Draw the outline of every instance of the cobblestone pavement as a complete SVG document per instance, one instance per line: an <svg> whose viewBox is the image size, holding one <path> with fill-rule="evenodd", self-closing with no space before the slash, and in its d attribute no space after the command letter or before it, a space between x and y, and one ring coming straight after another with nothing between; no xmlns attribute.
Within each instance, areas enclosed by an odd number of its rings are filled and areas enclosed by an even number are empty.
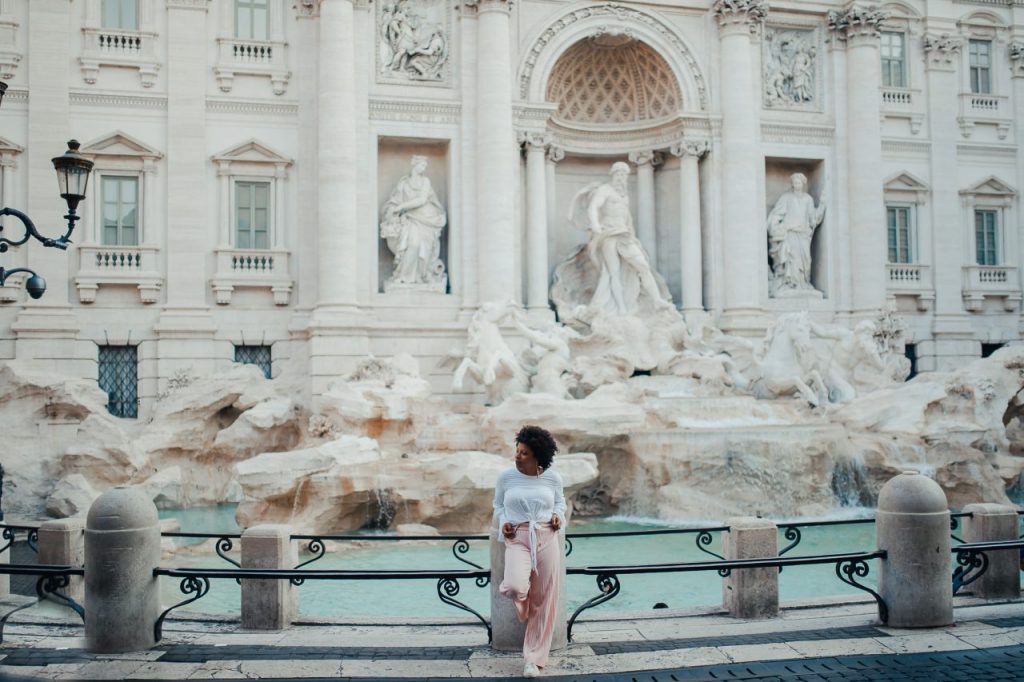
<svg viewBox="0 0 1024 682"><path fill-rule="evenodd" d="M570 647L554 653L543 678L563 682L662 682L742 680L808 681L813 680L975 680L1024 680L1024 601L993 604L959 599L955 626L924 630L902 630L878 625L873 603L786 610L776 620L740 621L721 614L676 615L579 622ZM427 625L372 625L302 624L279 632L242 632L236 623L170 620L165 625L165 640L153 650L125 655L97 655L85 651L80 622L43 620L31 614L24 618L17 614L6 627L0 651L0 680L49 679L72 680L290 679L421 680L475 679L492 681L521 679L522 661L517 654L491 651L482 628L461 621Z"/></svg>

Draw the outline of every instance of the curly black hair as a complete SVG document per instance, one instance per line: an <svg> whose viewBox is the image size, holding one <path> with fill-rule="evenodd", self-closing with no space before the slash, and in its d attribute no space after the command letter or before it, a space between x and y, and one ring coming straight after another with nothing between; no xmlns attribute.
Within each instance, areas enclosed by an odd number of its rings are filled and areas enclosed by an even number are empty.
<svg viewBox="0 0 1024 682"><path fill-rule="evenodd" d="M533 454L541 469L546 470L550 468L558 448L554 439L550 433L542 427L530 425L522 427L516 435L515 442L527 446Z"/></svg>

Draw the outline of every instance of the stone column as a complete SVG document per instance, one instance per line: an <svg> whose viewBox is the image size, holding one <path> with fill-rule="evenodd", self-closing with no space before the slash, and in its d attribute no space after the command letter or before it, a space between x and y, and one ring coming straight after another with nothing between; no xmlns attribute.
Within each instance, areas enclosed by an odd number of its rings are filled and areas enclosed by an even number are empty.
<svg viewBox="0 0 1024 682"><path fill-rule="evenodd" d="M505 544L499 540L499 530L496 517L492 523L490 535L490 620L492 628L492 648L501 651L521 651L525 634L525 624L519 622L512 601L499 593L499 587L504 575L505 559ZM560 556L562 575L560 581L563 586L562 596L555 622L552 638L552 650L562 649L567 646L567 616L565 594L565 533L564 528L559 532Z"/></svg>
<svg viewBox="0 0 1024 682"><path fill-rule="evenodd" d="M38 560L39 564L66 566L84 566L85 544L84 540L85 520L80 517L42 522L39 528L38 537ZM68 587L59 592L82 604L84 594L84 578L79 576L71 576Z"/></svg>
<svg viewBox="0 0 1024 682"><path fill-rule="evenodd" d="M720 28L720 72L729 76L721 81L722 129L722 191L721 223L730 233L723 255L724 283L724 307L721 322L723 330L759 335L765 325L762 305L767 289L767 239L765 233L765 212L758 199L762 195L763 162L759 149L759 102L756 95L755 72L754 35L760 32L768 12L768 3L761 0L716 0L712 9Z"/></svg>
<svg viewBox="0 0 1024 682"><path fill-rule="evenodd" d="M923 40L927 73L928 133L932 142L929 157L931 188L929 199L932 253L927 255L931 263L935 289L935 305L932 326L932 338L918 343L918 366L920 370L948 370L962 363L965 356L976 356L977 348L971 322L964 308L962 292L962 272L971 255L969 230L973 230L973 222L964 225L958 175L948 170L958 167L957 145L960 140L958 98L951 96L959 91L959 66L961 59L962 39L946 35L926 35Z"/></svg>
<svg viewBox="0 0 1024 682"><path fill-rule="evenodd" d="M319 266L318 229L317 220L319 208L318 163L318 58L319 52L317 6L297 3L289 48L292 54L295 89L292 93L298 98L297 139L297 150L294 174L296 185L295 235L292 251L292 270L297 286L293 319L289 324L295 328L303 328L307 323L307 311L312 309L318 297Z"/></svg>
<svg viewBox="0 0 1024 682"><path fill-rule="evenodd" d="M287 580L267 580L247 579L241 581L241 617L242 627L248 629L277 630L289 626L297 614L296 588ZM248 569L292 569L297 563L297 549L290 539L291 529L285 525L260 525L244 530L241 539L241 567Z"/></svg>
<svg viewBox="0 0 1024 682"><path fill-rule="evenodd" d="M134 488L117 487L100 496L91 506L87 515L85 535L85 632L88 651L99 653L123 653L148 649L156 645L154 627L160 612L160 598L157 578L152 572L160 563L160 531L156 507L148 497Z"/></svg>
<svg viewBox="0 0 1024 682"><path fill-rule="evenodd" d="M637 215L636 228L637 236L647 252L652 268L657 269L656 205L655 200L654 169L662 161L657 151L650 150L630 152L628 159L637 166Z"/></svg>
<svg viewBox="0 0 1024 682"><path fill-rule="evenodd" d="M517 268L514 201L518 163L512 120L512 70L510 48L510 0L471 0L477 9L476 100L477 232L479 301L520 300L515 285Z"/></svg>
<svg viewBox="0 0 1024 682"><path fill-rule="evenodd" d="M1003 541L1016 541L1019 536L1019 521L1015 508L1007 505L991 504L969 504L962 509L973 516L963 518L964 530L963 540L968 543L977 543ZM987 552L988 567L985 573L968 588L976 597L987 599L1019 598L1020 593L1020 570L1019 549Z"/></svg>
<svg viewBox="0 0 1024 682"><path fill-rule="evenodd" d="M542 319L554 319L548 301L549 278L548 255L548 204L545 156L550 139L548 135L540 133L525 133L520 136L526 148L526 181L527 219L526 242L527 274L527 310L531 317Z"/></svg>
<svg viewBox="0 0 1024 682"><path fill-rule="evenodd" d="M848 205L852 295L850 300L854 316L873 317L886 303L886 275L885 264L887 260L883 187L879 171L882 166L881 144L880 99L881 70L880 63L880 25L887 15L876 8L853 5L842 11L829 13L828 21L837 38L846 40L847 154L846 178L850 196L856 198Z"/></svg>
<svg viewBox="0 0 1024 682"><path fill-rule="evenodd" d="M736 618L768 618L778 615L779 594L778 585L778 567L733 570L723 581L723 605ZM761 558L774 558L778 556L776 524L768 520L751 517L739 517L726 520L730 531L724 534L724 556L726 560Z"/></svg>
<svg viewBox="0 0 1024 682"><path fill-rule="evenodd" d="M709 151L709 143L705 140L684 140L672 146L672 153L680 157L680 228L682 303L681 307L685 315L701 314L704 310L703 301L703 257L700 194L699 159Z"/></svg>
<svg viewBox="0 0 1024 682"><path fill-rule="evenodd" d="M346 313L356 313L359 254L356 205L357 164L356 93L354 14L352 0L321 0L319 8L319 88L318 111L319 148L318 161L319 182L317 243L319 248L319 285L318 308Z"/></svg>
<svg viewBox="0 0 1024 682"><path fill-rule="evenodd" d="M876 519L877 548L887 551L887 557L881 563L878 589L888 609L888 625L892 627L937 627L951 624L953 620L948 503L940 485L915 471L907 471L889 480L879 494Z"/></svg>

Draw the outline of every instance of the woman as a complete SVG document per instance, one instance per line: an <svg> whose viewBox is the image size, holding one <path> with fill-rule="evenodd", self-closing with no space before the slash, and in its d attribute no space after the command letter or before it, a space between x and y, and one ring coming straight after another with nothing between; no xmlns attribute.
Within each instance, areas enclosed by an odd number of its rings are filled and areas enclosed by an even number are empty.
<svg viewBox="0 0 1024 682"><path fill-rule="evenodd" d="M561 476L551 468L557 445L549 432L537 426L524 426L516 436L515 467L502 471L496 483L494 506L501 532L499 539L506 544L504 578L499 587L500 593L512 599L520 622L527 622L523 650L525 663L524 677L538 677L540 668L547 664L562 587L560 566L561 556L559 530L564 524L566 507Z"/></svg>

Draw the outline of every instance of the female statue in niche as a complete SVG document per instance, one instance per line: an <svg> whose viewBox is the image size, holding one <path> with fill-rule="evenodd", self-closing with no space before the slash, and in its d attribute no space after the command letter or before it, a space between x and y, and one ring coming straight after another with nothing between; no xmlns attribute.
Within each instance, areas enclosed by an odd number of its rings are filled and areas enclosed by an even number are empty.
<svg viewBox="0 0 1024 682"><path fill-rule="evenodd" d="M441 233L447 221L446 213L426 176L427 157L417 155L412 157L410 173L400 179L382 209L381 235L394 255L393 275L385 282L385 291L400 288L444 292L448 283L444 264L440 258Z"/></svg>
<svg viewBox="0 0 1024 682"><path fill-rule="evenodd" d="M811 254L811 243L815 229L822 223L825 211L824 202L815 207L813 197L806 192L807 178L802 172L790 175L791 189L780 196L768 217L767 225L772 273L771 291L774 296L785 290L798 291L815 289L810 282L812 261Z"/></svg>

